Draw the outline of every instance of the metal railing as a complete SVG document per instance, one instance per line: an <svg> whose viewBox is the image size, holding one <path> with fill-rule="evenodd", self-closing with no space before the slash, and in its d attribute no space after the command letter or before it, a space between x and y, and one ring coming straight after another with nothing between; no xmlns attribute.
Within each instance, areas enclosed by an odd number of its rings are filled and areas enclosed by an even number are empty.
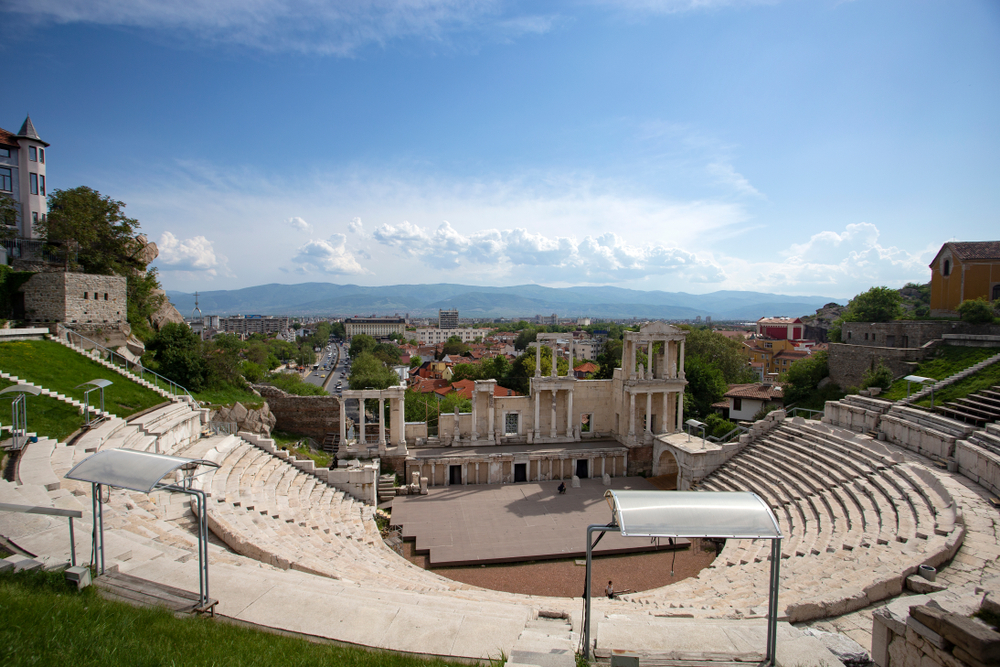
<svg viewBox="0 0 1000 667"><path fill-rule="evenodd" d="M63 246L60 242L49 242L38 239L14 238L0 240L0 244L6 249L9 258L50 263L62 264L67 260ZM70 262L75 263L77 258L75 251L71 251Z"/></svg>
<svg viewBox="0 0 1000 667"><path fill-rule="evenodd" d="M73 518L82 518L83 514L80 510L63 509L58 508L0 503L0 511L6 511L20 513L45 515L50 516L60 516L68 518L69 526L69 532L71 547L71 566L76 567L76 552Z"/></svg>
<svg viewBox="0 0 1000 667"><path fill-rule="evenodd" d="M721 437L709 436L705 439L715 443L723 443L727 442L741 434L749 431L748 427L737 425L736 427Z"/></svg>
<svg viewBox="0 0 1000 667"><path fill-rule="evenodd" d="M130 374L169 392L172 396L185 395L193 401L194 400L189 391L181 385L145 367L139 362L134 362L73 330L59 326L59 334L65 336L67 342L87 352L95 349L102 359L106 360ZM84 343L88 343L91 349L88 350Z"/></svg>
<svg viewBox="0 0 1000 667"><path fill-rule="evenodd" d="M237 422L213 421L208 421L208 429L215 435L236 435L238 428Z"/></svg>

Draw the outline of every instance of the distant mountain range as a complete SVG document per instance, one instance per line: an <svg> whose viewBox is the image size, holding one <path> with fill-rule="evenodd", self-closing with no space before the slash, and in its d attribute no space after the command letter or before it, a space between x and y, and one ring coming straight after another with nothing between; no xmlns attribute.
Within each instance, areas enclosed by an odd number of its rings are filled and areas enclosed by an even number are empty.
<svg viewBox="0 0 1000 667"><path fill-rule="evenodd" d="M835 299L819 296L789 296L758 292L722 291L699 295L658 291L643 291L611 287L584 287L552 288L535 285L488 287L451 284L399 285L372 287L326 283L305 283L293 285L270 284L234 290L199 292L198 302L202 313L225 316L239 314L319 316L357 316L408 314L412 317L436 317L439 309L458 309L461 318L530 318L538 314L546 316L606 318L637 318L681 320L710 316L715 320L751 321L766 316L805 316ZM168 290L167 296L182 315L189 318L195 306L195 295Z"/></svg>

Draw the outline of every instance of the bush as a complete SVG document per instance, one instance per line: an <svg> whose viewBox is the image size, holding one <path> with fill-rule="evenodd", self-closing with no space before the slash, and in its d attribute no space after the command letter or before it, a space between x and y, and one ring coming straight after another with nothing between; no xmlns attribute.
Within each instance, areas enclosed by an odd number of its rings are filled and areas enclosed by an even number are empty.
<svg viewBox="0 0 1000 667"><path fill-rule="evenodd" d="M873 387L878 387L884 390L889 388L892 383L893 377L891 369L880 360L879 363L875 368L867 369L863 375L861 389L867 389Z"/></svg>
<svg viewBox="0 0 1000 667"><path fill-rule="evenodd" d="M784 393L786 404L799 401L809 396L817 387L820 381L829 375L828 359L826 351L818 351L810 356L794 362L784 376L783 381L788 383Z"/></svg>
<svg viewBox="0 0 1000 667"><path fill-rule="evenodd" d="M706 436L712 436L720 438L727 434L735 428L736 424L716 413L712 413L707 416L705 420L706 426Z"/></svg>
<svg viewBox="0 0 1000 667"><path fill-rule="evenodd" d="M977 299L963 301L957 308L959 314L962 320L971 324L988 324L993 322L994 316L994 308L985 298L981 297Z"/></svg>

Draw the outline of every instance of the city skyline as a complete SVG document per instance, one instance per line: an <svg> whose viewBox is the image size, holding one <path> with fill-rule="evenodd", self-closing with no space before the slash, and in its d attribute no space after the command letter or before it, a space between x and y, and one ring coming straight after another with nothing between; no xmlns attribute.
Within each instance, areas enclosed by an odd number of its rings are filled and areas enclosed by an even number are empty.
<svg viewBox="0 0 1000 667"><path fill-rule="evenodd" d="M847 298L871 286L929 280L928 263L944 241L994 239L1000 207L1000 130L1000 6L989 3L667 1L617 3L395 2L234 3L75 3L50 0L0 9L17 34L1 48L23 93L4 104L0 125L15 132L28 112L49 148L48 190L88 185L124 203L162 253L156 263L165 289L182 291L234 289L267 283L327 282L378 285L417 283L596 285L695 293L740 290Z"/></svg>

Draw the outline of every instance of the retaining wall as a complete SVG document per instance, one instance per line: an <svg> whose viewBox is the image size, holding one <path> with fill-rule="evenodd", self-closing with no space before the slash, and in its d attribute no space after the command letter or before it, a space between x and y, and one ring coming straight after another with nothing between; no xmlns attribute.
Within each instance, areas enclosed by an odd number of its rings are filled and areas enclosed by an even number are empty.
<svg viewBox="0 0 1000 667"><path fill-rule="evenodd" d="M274 428L285 431L307 435L321 443L328 433L340 434L340 402L336 396L295 396L277 388L266 385L253 385L266 400L270 411L276 419Z"/></svg>

